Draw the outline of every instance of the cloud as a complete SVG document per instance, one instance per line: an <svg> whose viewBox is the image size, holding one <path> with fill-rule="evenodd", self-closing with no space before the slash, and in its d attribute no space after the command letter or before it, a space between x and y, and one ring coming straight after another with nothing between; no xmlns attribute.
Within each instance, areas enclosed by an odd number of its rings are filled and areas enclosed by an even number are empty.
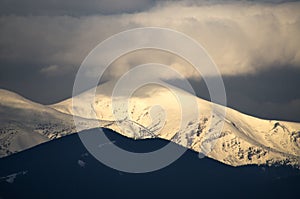
<svg viewBox="0 0 300 199"><path fill-rule="evenodd" d="M299 77L300 75L300 68L281 67L281 68L272 69L253 74L249 74L234 76L223 76L223 78L226 90L227 102L227 106L248 114L267 119L287 120L300 122L300 92L297 92L300 81ZM210 96L206 85L203 80L189 79L197 95L201 98L210 100ZM176 82L169 82L172 84L176 84ZM176 78L172 81L178 81Z"/></svg>
<svg viewBox="0 0 300 199"><path fill-rule="evenodd" d="M203 5L222 4L227 3L233 1L221 0L112 0L84 0L86 1L78 0L10 0L0 0L0 15L4 16L7 15L30 16L59 16L66 15L78 17L82 16L101 15L110 15L124 13L134 13L148 10L150 8L156 5L163 6L174 3L185 5L195 5L199 6ZM239 0L245 2L249 1L252 2L279 3L291 1L299 1L297 0Z"/></svg>
<svg viewBox="0 0 300 199"><path fill-rule="evenodd" d="M22 1L13 0L7 1L0 0L0 87L12 90L41 103L54 103L71 96L75 75L81 63L91 50L99 43L115 33L135 27L154 26L170 28L186 33L203 45L219 67L222 73L227 93L229 106L249 114L272 119L283 119L299 121L299 95L297 91L299 83L300 59L300 7L299 2L288 2L284 0L258 1L225 1L217 0L199 1L193 0L175 1L121 0L126 6L110 1L89 0L85 1L26 0ZM108 69L106 75L106 80L114 77L118 77L135 65L154 62L170 65L192 80L199 93L206 89L205 82L199 84L196 71L186 69L191 67L187 62L169 53L148 50L144 50L128 54L115 61ZM204 98L209 99L208 93Z"/></svg>
<svg viewBox="0 0 300 199"><path fill-rule="evenodd" d="M89 52L99 43L110 36L121 31L136 27L155 26L175 29L188 35L202 44L218 66L223 75L232 75L251 74L277 67L300 67L300 11L300 2L274 3L242 2L225 2L215 1L211 3L195 3L195 1L169 1L167 2L158 2L153 8L135 13L120 14L121 10L115 14L103 15L61 16L58 11L52 12L52 16L33 15L29 16L11 16L1 15L0 20L0 62L29 65L39 65L38 70L47 71L43 66L50 66L56 63L58 69L64 67L64 71L70 71L75 72ZM186 76L191 77L194 73L186 72L189 66L178 58L170 55L163 56L153 53L145 52L135 56L125 58L115 63L108 73L110 77L118 76L130 68L134 64L147 61L148 57L156 57L156 60L173 66ZM133 0L128 4L136 4ZM109 2L104 4L109 6Z"/></svg>
<svg viewBox="0 0 300 199"><path fill-rule="evenodd" d="M57 65L51 65L46 67L45 67L40 70L40 72L47 75L51 75L60 74L60 70L58 69L61 68Z"/></svg>
<svg viewBox="0 0 300 199"><path fill-rule="evenodd" d="M244 100L242 104L243 105L236 103L233 107L235 108L239 108L239 111L259 117L265 119L285 120L299 122L300 100L300 99L297 99L287 102L280 103L276 102L259 102L245 98L240 97L241 100Z"/></svg>
<svg viewBox="0 0 300 199"><path fill-rule="evenodd" d="M24 15L22 16L42 15L53 16L62 15L81 16L86 15L109 14L113 14L125 12L129 13L134 12L140 11L146 9L151 6L155 2L152 0L102 0L87 0L83 1L79 0L21 0L23 1L15 0L0 0L0 15Z"/></svg>

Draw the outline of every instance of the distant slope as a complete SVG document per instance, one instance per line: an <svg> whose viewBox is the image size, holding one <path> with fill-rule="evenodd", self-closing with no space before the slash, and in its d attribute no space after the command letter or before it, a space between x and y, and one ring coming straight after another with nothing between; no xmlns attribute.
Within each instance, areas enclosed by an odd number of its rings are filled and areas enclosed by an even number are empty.
<svg viewBox="0 0 300 199"><path fill-rule="evenodd" d="M200 159L194 151L188 150L179 160L165 168L151 173L135 174L124 173L107 167L100 163L88 153L81 143L76 133L38 146L14 155L0 159L0 197L4 199L9 198L19 199L54 198L70 198L74 199L91 198L173 198L265 198L297 198L298 190L300 183L300 171L290 167L246 166L235 168L229 166L208 158ZM117 134L109 130L104 130L107 136L121 147L129 147L134 151L147 151L151 148L164 145L169 142L161 139L133 140ZM99 131L89 130L81 133L93 134Z"/></svg>
<svg viewBox="0 0 300 199"><path fill-rule="evenodd" d="M212 103L196 97L185 92L179 89L176 94L184 96L186 98L195 98L199 108L199 121L192 120L180 131L178 131L180 123L180 107L173 93L164 88L153 85L149 85L136 92L134 96L130 99L128 109L129 116L124 120L129 120L144 127L153 134L161 138L169 140L201 153L207 147L209 152L208 156L220 161L234 166L250 164L271 164L275 163L290 164L300 166L300 123L270 120L265 120L246 115L232 109L226 107L226 117L223 129L221 134L214 133L214 128L220 127L221 118L219 119L218 112L211 113L212 107ZM76 97L78 102L73 107L78 111L73 113L72 102L72 98L51 106L60 111L69 114L76 114L86 118L92 118L90 106L99 120L107 120L112 121L116 119L113 113L112 103L110 96L115 82L107 82L97 87L97 91L94 104L86 104L85 99L94 98L92 91L87 91ZM137 135L132 135L117 127L111 128L128 137L143 138L150 135L139 135L137 130ZM165 112L163 115L161 110L156 111L150 108L158 104L163 107ZM213 123L212 117L217 120ZM166 121L163 120L166 115Z"/></svg>

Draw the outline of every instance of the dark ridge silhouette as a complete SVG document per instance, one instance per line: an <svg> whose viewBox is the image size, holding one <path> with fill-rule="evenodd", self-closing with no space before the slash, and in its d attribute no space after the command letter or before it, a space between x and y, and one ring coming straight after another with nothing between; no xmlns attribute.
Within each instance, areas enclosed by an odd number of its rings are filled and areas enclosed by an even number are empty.
<svg viewBox="0 0 300 199"><path fill-rule="evenodd" d="M300 183L300 174L299 170L286 166L254 166L232 167L208 158L199 159L198 154L193 151L189 150L174 163L160 170L154 172L139 174L124 173L110 168L99 162L86 151L77 134L73 134L35 147L13 155L0 159L0 199L30 199L41 198L45 199L68 198L72 199L77 198L190 198L225 198L229 197L236 198L286 198L298 196ZM161 139L135 140L124 137L110 130L104 129L107 136L120 147L135 152L141 152L152 151L169 143ZM91 129L81 133L98 133L98 129ZM10 174L16 174L15 178Z"/></svg>

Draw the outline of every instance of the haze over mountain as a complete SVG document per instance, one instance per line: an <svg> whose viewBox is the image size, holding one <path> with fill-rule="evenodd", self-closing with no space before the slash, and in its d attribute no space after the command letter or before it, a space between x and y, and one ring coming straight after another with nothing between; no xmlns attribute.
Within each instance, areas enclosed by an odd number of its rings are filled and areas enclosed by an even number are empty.
<svg viewBox="0 0 300 199"><path fill-rule="evenodd" d="M112 90L113 82L107 82L98 86L93 104L85 104L85 99L93 97L93 93L89 90L75 97L77 102L72 109L72 99L68 99L59 103L50 106L46 106L32 102L14 93L4 90L0 91L1 130L0 141L2 157L31 147L46 141L76 132L76 128L73 122L73 114L82 121L87 129L98 127L106 127L130 138L141 139L156 137L166 139L198 152L205 153L209 157L233 166L252 164L287 164L300 167L300 123L281 121L265 120L249 116L227 107L223 130L219 133L214 130L222 127L222 117L216 108L212 113L212 103L196 97L180 89L176 89L176 95L195 100L199 108L199 120L185 121L185 126L180 129L181 110L175 97L168 89L155 85L148 85L136 91L129 101L128 110L128 116L120 120L115 118L114 111L122 115L118 110L113 109L110 95ZM162 108L152 107L159 104ZM93 118L94 112L98 120ZM125 130L131 128L131 133Z"/></svg>

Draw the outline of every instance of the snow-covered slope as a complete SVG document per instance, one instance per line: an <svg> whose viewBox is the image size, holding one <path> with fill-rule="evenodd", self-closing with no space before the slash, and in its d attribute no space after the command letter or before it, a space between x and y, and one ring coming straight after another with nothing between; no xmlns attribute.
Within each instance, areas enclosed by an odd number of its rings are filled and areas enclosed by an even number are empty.
<svg viewBox="0 0 300 199"><path fill-rule="evenodd" d="M73 115L63 113L50 107L33 102L15 93L0 88L0 157L4 157L11 154L24 150L50 140L58 138L73 133L78 132L74 124L74 119ZM95 128L100 126L113 128L115 122L109 121L97 121L89 119L80 118L81 123L85 129Z"/></svg>
<svg viewBox="0 0 300 199"><path fill-rule="evenodd" d="M149 85L140 89L130 98L128 108L128 116L119 122L121 127L116 126L110 127L114 130L128 137L143 138L155 136L172 141L199 152L208 152L208 156L225 163L235 166L249 164L270 164L277 163L290 164L300 166L300 124L290 122L270 120L265 120L249 116L229 108L226 108L226 115L224 125L221 134L213 130L220 127L222 118L218 116L218 111L211 112L213 104L178 89L175 95L181 95L187 98L195 98L198 105L199 119L187 121L187 125L180 129L181 110L175 97L168 89L155 85ZM62 112L69 114L76 114L86 118L93 118L90 106L95 113L98 119L112 121L116 120L114 113L120 114L119 110L112 108L111 93L114 82L108 82L98 87L94 101L92 105L84 103L86 99L90 99L94 97L92 91L87 91L78 96L74 105L75 113L72 107L72 98L52 106L52 107ZM135 127L139 125L147 129L148 134L139 134L140 131L136 130L136 134L132 135L125 130L127 125ZM160 105L163 111L155 105ZM127 121L126 125L121 123ZM131 124L127 123L131 120ZM152 106L156 107L151 109Z"/></svg>
<svg viewBox="0 0 300 199"><path fill-rule="evenodd" d="M73 110L71 98L57 104L46 106L34 103L8 91L0 90L0 112L1 132L0 136L1 156L25 149L51 139L60 137L76 131L72 114L81 119L87 129L100 126L110 128L126 136L138 139L158 137L172 141L199 152L206 152L209 157L234 166L249 164L271 164L275 163L290 164L300 167L300 124L291 122L264 120L246 115L226 107L226 117L222 128L221 115L216 108L212 113L212 107L216 107L212 103L198 98L177 88L175 94L188 102L195 101L197 106L184 106L190 112L197 109L199 118L185 117L182 128L180 128L182 106L178 103L178 99L168 89L155 85L148 85L136 91L129 101L128 110L128 115L120 108L113 107L110 95L115 82L107 82L97 87L95 98L91 90L83 93L76 97ZM86 104L86 99L94 99L92 104ZM220 133L214 130L219 128L223 130ZM97 121L93 120L96 114ZM122 118L116 118L117 114ZM134 129L128 132L127 129Z"/></svg>
<svg viewBox="0 0 300 199"><path fill-rule="evenodd" d="M76 132L76 128L74 127L73 116L62 113L52 108L28 100L15 93L6 90L0 89L0 158L8 155L34 146L38 144ZM93 122L89 122L88 120L83 120L86 124L87 128L93 127Z"/></svg>

